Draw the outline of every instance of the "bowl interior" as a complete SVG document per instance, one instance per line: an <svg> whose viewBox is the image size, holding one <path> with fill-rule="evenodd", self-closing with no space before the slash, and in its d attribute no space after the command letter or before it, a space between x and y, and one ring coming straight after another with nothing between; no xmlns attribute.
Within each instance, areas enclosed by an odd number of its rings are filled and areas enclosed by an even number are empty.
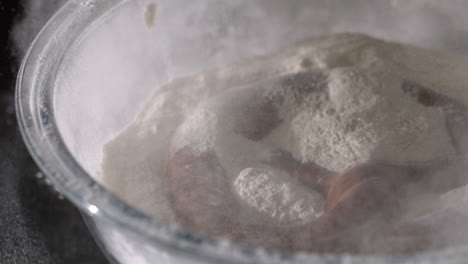
<svg viewBox="0 0 468 264"><path fill-rule="evenodd" d="M267 54L306 38L334 33L349 32L365 33L385 39L468 54L468 19L463 11L468 10L468 2L454 1L449 5L441 1L407 0L378 1L364 0L343 1L339 0L236 0L138 0L133 1L113 1L116 5L91 23L75 32L75 38L52 76L54 85L51 90L55 122L66 147L82 168L98 182L102 182L101 164L104 144L120 133L135 117L156 89L170 80L258 55Z"/></svg>
<svg viewBox="0 0 468 264"><path fill-rule="evenodd" d="M464 53L468 52L468 21L463 11L468 9L468 2L456 1L448 5L439 1L404 1L396 0L379 2L366 0L341 1L335 0L294 0L285 2L280 0L241 0L237 1L215 0L195 0L188 2L180 0L140 0L136 1L125 1L84 30L68 52L58 73L54 90L54 107L57 125L68 149L89 174L99 181L103 145L129 124L154 90L169 80L217 66L221 66L248 57L269 53L305 38L339 32L361 32L389 40L415 44L421 46L455 51ZM148 22L148 8L152 5L156 6L154 16Z"/></svg>

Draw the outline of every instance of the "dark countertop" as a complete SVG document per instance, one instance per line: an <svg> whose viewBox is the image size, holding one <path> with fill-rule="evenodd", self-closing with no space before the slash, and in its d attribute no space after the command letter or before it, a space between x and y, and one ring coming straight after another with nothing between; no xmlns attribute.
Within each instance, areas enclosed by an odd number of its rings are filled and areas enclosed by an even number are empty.
<svg viewBox="0 0 468 264"><path fill-rule="evenodd" d="M82 264L93 263L108 263L89 233L78 210L52 190L47 184L25 148L17 125L14 107L14 92L15 78L18 67L17 59L12 45L13 41L11 35L13 21L21 20L24 10L18 1L0 1L0 26L3 37L0 44L0 208L0 263L78 263Z"/></svg>

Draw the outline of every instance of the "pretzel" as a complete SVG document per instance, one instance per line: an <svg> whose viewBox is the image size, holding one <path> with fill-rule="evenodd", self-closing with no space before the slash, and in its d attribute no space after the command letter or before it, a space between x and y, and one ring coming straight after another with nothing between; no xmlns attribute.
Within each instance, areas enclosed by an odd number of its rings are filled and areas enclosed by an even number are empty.
<svg viewBox="0 0 468 264"><path fill-rule="evenodd" d="M434 192L442 192L467 183L467 179L464 175L465 166L452 161L422 166L402 166L390 164L362 164L342 174L329 171L313 163L302 163L293 158L289 153L278 149L264 164L289 172L291 176L310 188L322 194L326 199L326 208L322 215L310 223L291 227L287 226L253 225L243 223L236 213L241 211L245 205L240 204L228 181L227 172L222 166L214 150L207 150L202 153L193 149L189 145L175 151L168 165L167 172L172 205L179 222L185 227L206 236L226 238L244 245L285 251L298 250L333 253L348 252L377 254L378 253L408 253L425 249L442 247L447 245L442 243L434 243L434 237L438 234L434 224L401 221L402 205L411 187L418 186L419 190ZM277 106L285 101L283 90L290 89L295 98L325 89L327 76L318 70L290 75L266 82L253 84L257 87L243 87L241 100L231 100L218 106L221 110L240 114L242 118L232 120L231 130L251 140L258 141L265 137L282 122ZM438 96L413 83L405 82L402 88L426 106L442 107L446 111L453 111L463 107L450 100ZM451 169L450 177L440 186L437 176ZM464 222L468 223L467 217L457 216ZM450 229L450 225L443 228Z"/></svg>

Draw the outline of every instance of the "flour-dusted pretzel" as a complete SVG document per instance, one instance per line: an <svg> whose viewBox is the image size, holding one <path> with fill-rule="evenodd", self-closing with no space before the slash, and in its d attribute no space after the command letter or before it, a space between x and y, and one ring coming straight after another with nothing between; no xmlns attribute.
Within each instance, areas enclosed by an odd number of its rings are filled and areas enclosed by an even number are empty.
<svg viewBox="0 0 468 264"><path fill-rule="evenodd" d="M388 252L405 253L432 247L443 247L432 243L434 225L415 222L408 223L399 219L402 209L402 198L407 198L409 187L419 186L418 191L439 192L465 184L467 180L459 163L453 163L419 166L400 166L388 164L362 164L340 175L312 163L302 163L283 150L276 150L263 162L268 166L289 172L291 176L310 188L322 194L326 199L327 204L324 213L311 223L295 226L255 225L243 222L238 216L244 207L234 193L225 168L221 164L218 156L214 149L205 149L201 151L188 144L175 150L167 169L168 180L170 188L169 192L173 207L179 221L183 226L207 236L227 238L246 245L281 250L301 250L321 252L364 252L371 253ZM232 113L233 117L223 123L229 130L250 140L258 141L264 138L283 121L278 107L290 99L286 95L300 103L301 96L326 89L327 75L319 71L314 71L290 75L274 80L262 82L222 95L232 100L219 100L215 98L211 106L215 113ZM428 107L440 107L446 111L455 107L449 107L452 103L424 91L420 86L405 83L402 88ZM451 172L443 185L437 184L438 172ZM384 247L384 243L397 243L398 245Z"/></svg>
<svg viewBox="0 0 468 264"><path fill-rule="evenodd" d="M189 145L176 150L169 163L168 172L170 194L174 209L182 224L192 229L208 235L221 234L228 237L239 236L242 232L239 228L239 224L233 215L225 215L226 207L233 211L242 210L233 193L224 168L222 167L214 150L207 150L201 153ZM240 91L229 92L221 96L225 98L213 98L210 106L220 115L227 114L237 117L229 120L227 129L243 136L251 140L259 140L269 134L271 130L281 123L278 107L286 100L285 96L286 92L299 100L302 94L319 91L323 91L326 84L326 75L319 71L301 73L291 76L282 77L277 80L261 82L252 87L242 87Z"/></svg>

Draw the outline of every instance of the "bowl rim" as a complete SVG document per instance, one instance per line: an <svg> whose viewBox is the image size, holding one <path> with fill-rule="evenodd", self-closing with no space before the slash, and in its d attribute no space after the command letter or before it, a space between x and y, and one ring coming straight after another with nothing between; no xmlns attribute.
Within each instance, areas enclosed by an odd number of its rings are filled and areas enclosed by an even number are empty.
<svg viewBox="0 0 468 264"><path fill-rule="evenodd" d="M27 148L33 159L38 166L57 191L73 203L83 213L110 222L118 227L134 233L150 242L154 246L176 255L214 263L258 263L258 259L252 258L255 254L252 250L223 241L199 236L176 226L165 224L141 212L107 190L92 178L72 155L66 146L54 118L54 80L61 67L61 61L67 54L57 47L56 35L78 30L76 35L68 39L68 47L72 46L77 37L83 33L90 25L85 18L91 19L95 13L99 13L97 20L110 13L131 0L104 0L100 1L78 0L71 0L62 6L46 23L32 42L23 59L17 76L15 98L16 115L20 132ZM223 252L229 252L231 256L227 259ZM271 255L275 260L279 255ZM261 252L261 258L267 255Z"/></svg>
<svg viewBox="0 0 468 264"><path fill-rule="evenodd" d="M18 73L15 98L17 119L24 142L35 162L58 191L68 199L83 212L93 217L97 217L144 238L156 247L171 253L213 263L300 263L309 262L320 263L325 260L329 263L373 263L377 261L387 263L410 263L420 259L440 259L444 263L455 255L452 249L441 252L429 252L405 256L354 256L343 254L284 253L250 249L221 240L211 239L195 235L181 228L163 223L135 209L97 183L79 164L73 157L64 142L54 118L54 99L55 79L67 50L89 25L89 21L111 13L130 0L103 0L99 1L79 0L71 0L59 9L46 24L35 38L25 55ZM60 44L60 36L69 35L66 45ZM467 250L463 250L459 255L467 256Z"/></svg>

